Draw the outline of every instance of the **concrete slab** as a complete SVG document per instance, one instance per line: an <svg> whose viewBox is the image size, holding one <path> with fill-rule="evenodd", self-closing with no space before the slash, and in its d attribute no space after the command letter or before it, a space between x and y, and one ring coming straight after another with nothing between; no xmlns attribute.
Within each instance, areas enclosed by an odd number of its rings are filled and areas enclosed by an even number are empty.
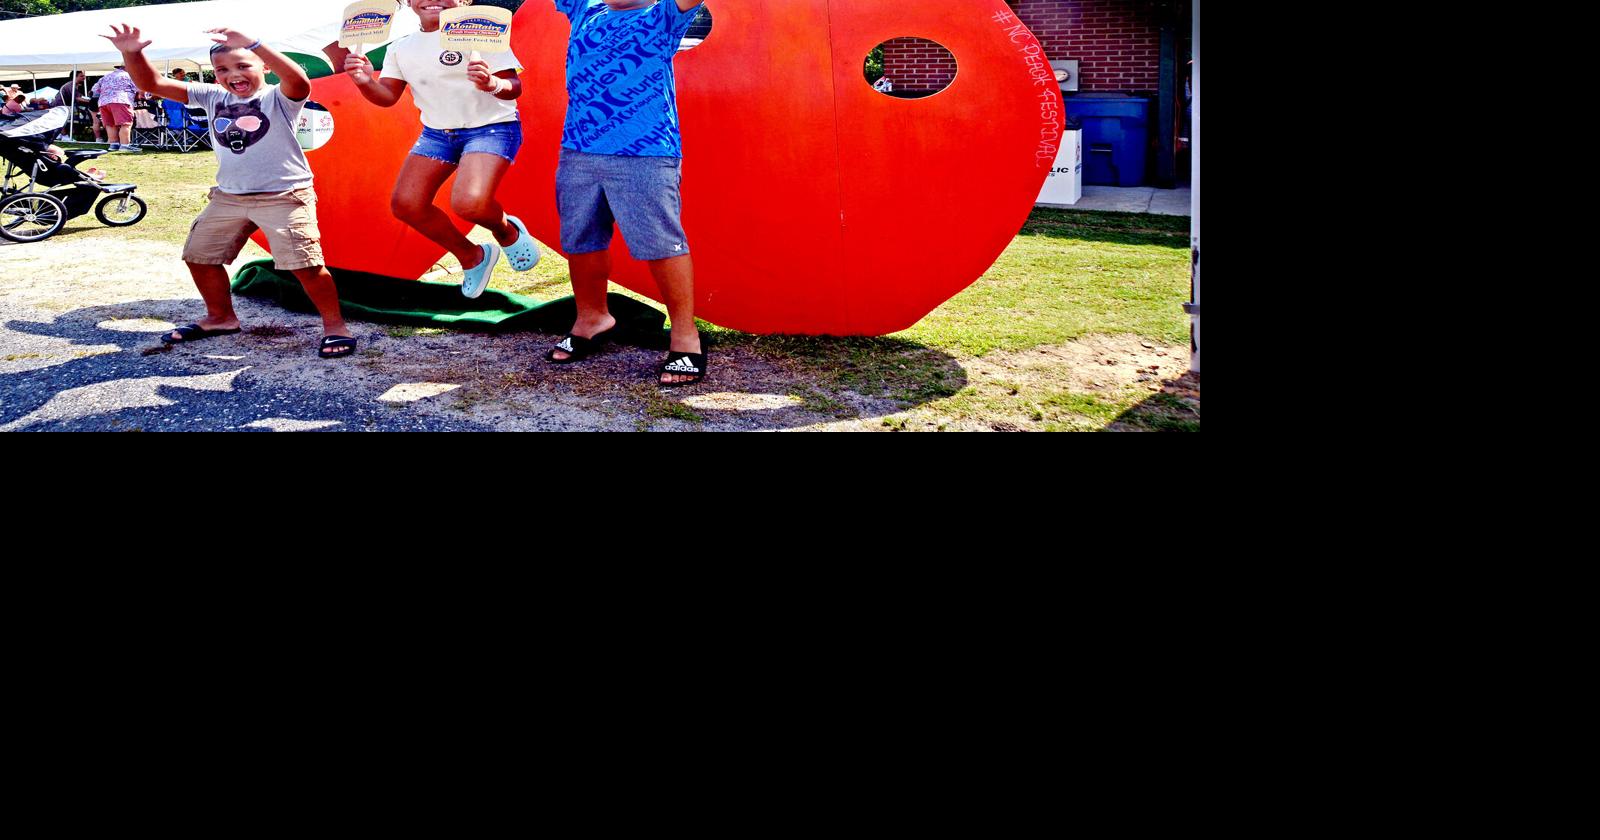
<svg viewBox="0 0 1600 840"><path fill-rule="evenodd" d="M1173 215L1190 215L1190 190L1186 188L1175 190L1163 190L1147 187L1126 188L1103 186L1085 186L1083 195L1078 203L1071 205L1047 204L1043 203L1036 205L1050 208Z"/></svg>
<svg viewBox="0 0 1600 840"><path fill-rule="evenodd" d="M1083 196L1075 206L1078 209L1138 213L1148 212L1155 189L1146 187L1127 188L1099 186L1085 186Z"/></svg>
<svg viewBox="0 0 1600 840"><path fill-rule="evenodd" d="M1156 190L1153 195L1149 210L1153 214L1188 216L1192 211L1192 191L1188 188L1171 190Z"/></svg>

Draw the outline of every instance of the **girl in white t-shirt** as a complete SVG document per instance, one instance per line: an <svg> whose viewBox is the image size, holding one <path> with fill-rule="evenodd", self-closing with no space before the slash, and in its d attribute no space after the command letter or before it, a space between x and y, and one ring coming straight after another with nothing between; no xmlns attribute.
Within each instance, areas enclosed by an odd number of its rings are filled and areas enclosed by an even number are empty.
<svg viewBox="0 0 1600 840"><path fill-rule="evenodd" d="M421 20L421 30L389 45L379 77L366 57L352 54L345 59L345 69L367 100L385 108L395 105L409 84L423 124L423 132L403 164L390 203L395 216L456 256L464 270L463 295L475 299L485 290L503 248L515 271L528 271L538 264L541 251L520 219L506 214L494 195L523 142L516 101L524 89L517 73L520 63L512 52L493 53L477 62L441 46L440 16L444 10L470 4L472 0L406 0ZM492 232L495 242L479 246L470 242L432 202L451 173L457 173L450 204L454 213Z"/></svg>

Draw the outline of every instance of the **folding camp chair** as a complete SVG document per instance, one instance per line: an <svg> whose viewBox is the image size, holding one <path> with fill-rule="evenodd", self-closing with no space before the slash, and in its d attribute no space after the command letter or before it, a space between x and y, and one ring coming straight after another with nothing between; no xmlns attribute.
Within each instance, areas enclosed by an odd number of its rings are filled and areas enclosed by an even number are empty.
<svg viewBox="0 0 1600 840"><path fill-rule="evenodd" d="M144 147L148 146L161 147L164 132L161 123L157 120L156 115L143 108L134 108L134 127L132 133L132 142L134 146Z"/></svg>
<svg viewBox="0 0 1600 840"><path fill-rule="evenodd" d="M207 131L198 125L191 112L183 103L169 100L162 102L162 108L167 121L162 133L162 146L188 152L202 145L209 147Z"/></svg>

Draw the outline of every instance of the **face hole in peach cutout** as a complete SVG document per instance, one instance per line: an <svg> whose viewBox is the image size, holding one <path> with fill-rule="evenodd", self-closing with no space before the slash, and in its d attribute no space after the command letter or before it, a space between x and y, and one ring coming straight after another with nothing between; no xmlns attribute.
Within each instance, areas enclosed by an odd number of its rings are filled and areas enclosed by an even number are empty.
<svg viewBox="0 0 1600 840"><path fill-rule="evenodd" d="M710 8L706 6L701 8L698 15L680 43L678 50L680 53L692 50L704 43L710 37L714 23Z"/></svg>
<svg viewBox="0 0 1600 840"><path fill-rule="evenodd" d="M958 64L953 54L941 44L924 38L904 37L884 42L870 52L864 63L864 79L876 91L890 97L906 99L918 99L936 95L951 86L959 71Z"/></svg>

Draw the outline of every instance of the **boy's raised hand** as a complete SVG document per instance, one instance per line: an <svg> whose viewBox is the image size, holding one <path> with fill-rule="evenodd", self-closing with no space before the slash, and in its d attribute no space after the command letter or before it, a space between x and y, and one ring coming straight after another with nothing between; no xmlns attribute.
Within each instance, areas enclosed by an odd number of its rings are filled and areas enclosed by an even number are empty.
<svg viewBox="0 0 1600 840"><path fill-rule="evenodd" d="M108 39L116 49L125 54L140 52L153 42L141 40L140 30L126 25L112 25L113 34L99 36Z"/></svg>
<svg viewBox="0 0 1600 840"><path fill-rule="evenodd" d="M211 39L214 43L225 46L230 49L247 49L259 42L255 39L229 28L218 28L206 30L207 34L222 36Z"/></svg>
<svg viewBox="0 0 1600 840"><path fill-rule="evenodd" d="M344 70L357 85L365 85L372 81L372 64L366 57L351 52L345 59Z"/></svg>

